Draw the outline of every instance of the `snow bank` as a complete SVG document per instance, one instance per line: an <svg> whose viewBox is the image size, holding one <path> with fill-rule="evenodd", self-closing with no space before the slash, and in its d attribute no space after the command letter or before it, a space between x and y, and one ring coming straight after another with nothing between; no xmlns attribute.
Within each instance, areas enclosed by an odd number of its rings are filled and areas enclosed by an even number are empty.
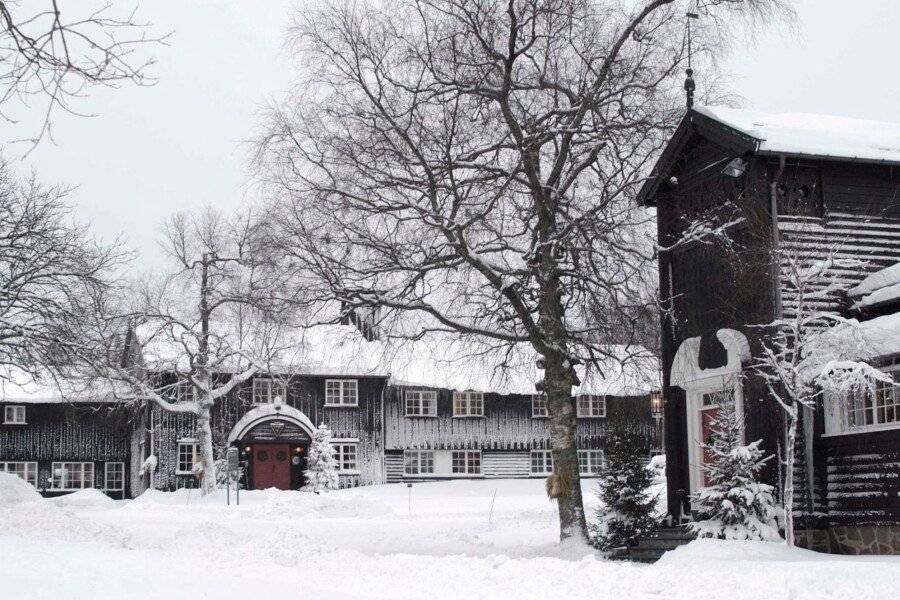
<svg viewBox="0 0 900 600"><path fill-rule="evenodd" d="M876 600L895 597L900 581L900 562L894 557L841 557L787 549L780 544L742 543L706 540L690 544L651 566L605 561L590 549L567 555L559 551L556 506L546 498L541 478L522 480L454 481L373 486L319 495L271 490L241 493L242 506L225 506L224 494L216 493L200 501L196 491L148 492L121 509L62 508L47 500L0 509L0 552L4 569L1 597L23 600L42 598L90 598L94 600L171 600L175 598L215 598L219 600L308 596L342 600L457 600L491 599L643 600L653 598L677 600ZM586 500L594 502L595 479L583 485Z"/></svg>
<svg viewBox="0 0 900 600"><path fill-rule="evenodd" d="M57 497L52 499L53 503L60 507L85 508L112 508L120 504L101 491L96 489L84 489L72 493Z"/></svg>
<svg viewBox="0 0 900 600"><path fill-rule="evenodd" d="M35 488L20 477L16 475L5 473L0 473L0 507L7 507L24 503L43 500Z"/></svg>

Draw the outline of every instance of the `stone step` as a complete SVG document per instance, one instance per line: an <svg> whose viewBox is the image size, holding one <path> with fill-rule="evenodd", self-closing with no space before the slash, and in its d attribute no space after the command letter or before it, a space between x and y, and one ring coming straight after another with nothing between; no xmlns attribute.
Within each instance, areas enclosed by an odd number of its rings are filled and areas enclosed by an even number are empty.
<svg viewBox="0 0 900 600"><path fill-rule="evenodd" d="M644 549L649 549L663 551L673 550L683 545L687 544L690 540L666 539L646 538L642 538L631 548Z"/></svg>

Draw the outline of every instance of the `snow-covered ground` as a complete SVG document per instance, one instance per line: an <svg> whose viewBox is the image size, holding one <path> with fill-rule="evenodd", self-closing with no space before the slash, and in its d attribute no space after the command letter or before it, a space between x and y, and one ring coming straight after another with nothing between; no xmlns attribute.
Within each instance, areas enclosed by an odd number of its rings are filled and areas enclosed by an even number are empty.
<svg viewBox="0 0 900 600"><path fill-rule="evenodd" d="M706 541L672 552L654 566L609 562L591 553L562 556L554 543L558 532L553 505L545 498L541 479L440 482L360 488L318 496L297 492L242 492L242 506L224 506L225 494L203 499L185 490L175 493L151 492L132 502L115 502L92 490L53 500L42 500L30 489L15 491L0 481L0 594L4 600L89 598L93 600L145 598L189 599L272 598L390 599L602 599L606 600L667 599L889 599L900 589L900 557L838 557L797 550L788 552L780 544ZM593 501L593 482L585 483L585 491Z"/></svg>

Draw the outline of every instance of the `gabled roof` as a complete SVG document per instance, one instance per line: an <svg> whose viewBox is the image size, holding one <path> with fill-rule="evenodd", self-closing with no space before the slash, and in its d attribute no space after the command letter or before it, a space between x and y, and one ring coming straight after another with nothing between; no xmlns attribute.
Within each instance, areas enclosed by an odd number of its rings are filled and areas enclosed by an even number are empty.
<svg viewBox="0 0 900 600"><path fill-rule="evenodd" d="M763 155L782 155L855 162L900 164L900 124L804 113L766 113L750 110L711 106L694 108L686 113L638 195L639 204L651 204L660 182L666 177L684 146L696 135L709 139L738 156L747 153Z"/></svg>

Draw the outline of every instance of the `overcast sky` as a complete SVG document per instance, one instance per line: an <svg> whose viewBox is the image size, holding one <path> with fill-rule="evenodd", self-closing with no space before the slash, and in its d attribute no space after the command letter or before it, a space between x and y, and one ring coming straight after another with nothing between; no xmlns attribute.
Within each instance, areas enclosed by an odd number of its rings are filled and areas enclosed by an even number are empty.
<svg viewBox="0 0 900 600"><path fill-rule="evenodd" d="M98 115L89 119L57 114L54 126L56 145L45 142L17 165L23 170L34 169L44 182L78 185L71 197L83 219L90 221L98 233L108 238L123 231L130 245L140 251L143 265L159 262L156 240L160 221L173 212L213 203L228 211L254 199L247 171L247 140L257 132L265 103L285 91L294 77L283 42L294 0L269 0L262 2L153 0L143 2L139 12L159 32L174 31L169 46L156 48L158 84L154 87L96 91L80 107ZM778 112L815 112L900 122L900 80L895 69L900 50L900 0L798 0L795 4L799 18L794 31L776 26L760 34L752 47L736 46L725 64L733 91L743 98L743 106ZM7 146L7 157L21 156ZM30 132L20 131L9 137L20 137Z"/></svg>

